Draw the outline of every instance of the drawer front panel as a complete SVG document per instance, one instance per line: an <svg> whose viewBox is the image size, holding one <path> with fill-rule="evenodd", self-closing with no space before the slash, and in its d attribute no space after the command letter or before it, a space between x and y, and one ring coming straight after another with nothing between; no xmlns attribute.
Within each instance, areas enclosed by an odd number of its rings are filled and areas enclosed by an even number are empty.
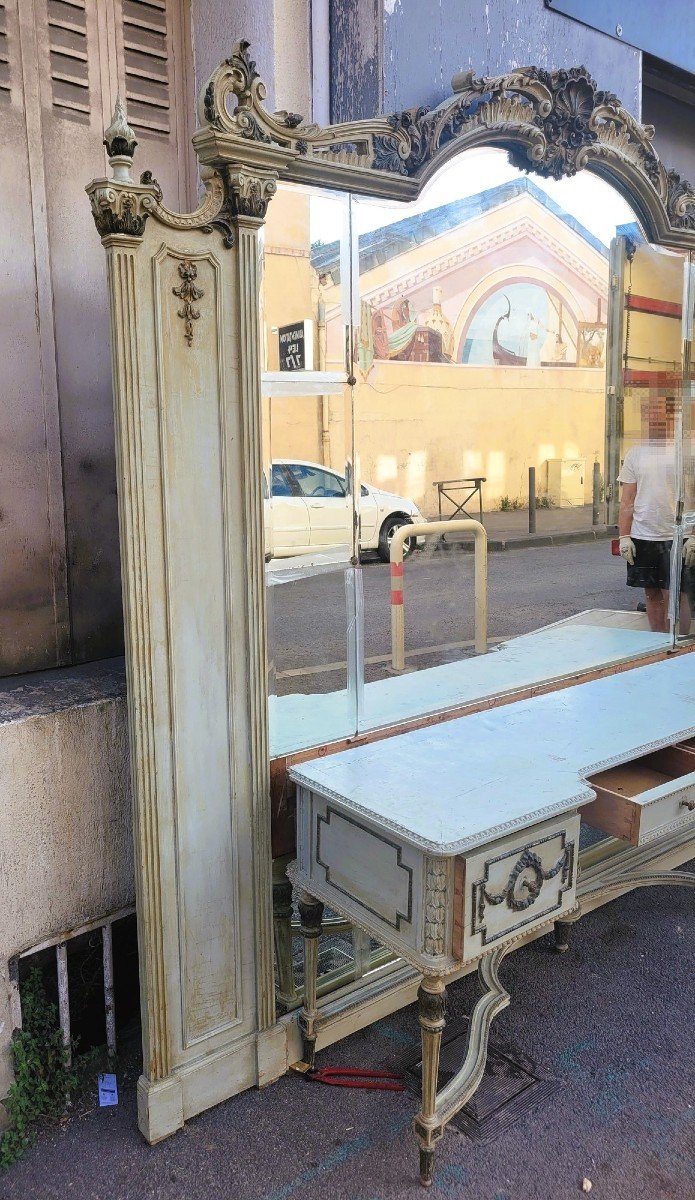
<svg viewBox="0 0 695 1200"><path fill-rule="evenodd" d="M467 858L463 866L464 885L458 890L464 902L463 921L454 923L462 935L453 950L466 961L511 938L518 936L535 925L558 917L574 907L580 817L573 815L560 821L549 822L503 840Z"/></svg>
<svg viewBox="0 0 695 1200"><path fill-rule="evenodd" d="M638 847L672 828L686 823L695 816L695 754L685 747L675 746L664 748L635 760L603 770L587 778L597 798L582 808L582 816L589 824Z"/></svg>
<svg viewBox="0 0 695 1200"><path fill-rule="evenodd" d="M684 824L695 820L695 784L691 784L656 799L650 799L648 793L641 798L638 845L649 841L676 825Z"/></svg>
<svg viewBox="0 0 695 1200"><path fill-rule="evenodd" d="M387 837L373 833L354 820L328 806L325 813L317 815L316 836L316 868L323 869L325 881L344 894L354 899L396 931L400 930L402 924L412 924L413 896L413 869L402 862L402 849Z"/></svg>

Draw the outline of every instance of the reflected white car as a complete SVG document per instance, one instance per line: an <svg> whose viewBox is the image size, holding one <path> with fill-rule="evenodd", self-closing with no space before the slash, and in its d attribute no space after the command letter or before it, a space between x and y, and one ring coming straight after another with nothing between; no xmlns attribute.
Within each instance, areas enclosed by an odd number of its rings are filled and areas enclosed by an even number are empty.
<svg viewBox="0 0 695 1200"><path fill-rule="evenodd" d="M280 459L272 462L272 484L269 496L266 475L263 479L264 493L266 555L270 557L285 558L341 547L349 548L351 543L352 513L345 477L330 469L312 462ZM410 500L363 483L359 505L360 531L359 541L360 551L375 550L384 562L388 562L391 541L396 530L405 525L425 520L416 505ZM413 551L415 542L423 545L424 537L407 539L404 545L404 557Z"/></svg>

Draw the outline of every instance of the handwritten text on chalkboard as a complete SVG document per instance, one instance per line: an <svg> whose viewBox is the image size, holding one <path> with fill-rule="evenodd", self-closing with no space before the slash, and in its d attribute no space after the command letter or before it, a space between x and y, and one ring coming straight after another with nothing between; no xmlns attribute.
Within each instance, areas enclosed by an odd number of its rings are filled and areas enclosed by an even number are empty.
<svg viewBox="0 0 695 1200"><path fill-rule="evenodd" d="M313 363L307 361L309 356L308 352L311 341L311 328L307 329L307 323L302 321L278 328L279 346L279 361L280 369L284 371L306 370L313 368Z"/></svg>

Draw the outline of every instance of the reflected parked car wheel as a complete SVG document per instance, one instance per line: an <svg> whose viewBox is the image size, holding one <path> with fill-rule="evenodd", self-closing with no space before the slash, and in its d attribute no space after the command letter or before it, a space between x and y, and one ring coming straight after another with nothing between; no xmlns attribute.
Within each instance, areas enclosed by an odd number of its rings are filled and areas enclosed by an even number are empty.
<svg viewBox="0 0 695 1200"><path fill-rule="evenodd" d="M413 523L408 517L392 516L386 519L382 525L379 537L378 552L379 556L383 562L389 562L391 543L395 532L402 527ZM415 548L415 539L409 537L404 543L403 551L405 560Z"/></svg>

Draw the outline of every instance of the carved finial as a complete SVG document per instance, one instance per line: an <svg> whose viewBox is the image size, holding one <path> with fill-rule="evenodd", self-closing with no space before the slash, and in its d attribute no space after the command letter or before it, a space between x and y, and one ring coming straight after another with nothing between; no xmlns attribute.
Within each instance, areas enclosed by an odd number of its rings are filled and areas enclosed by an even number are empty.
<svg viewBox="0 0 695 1200"><path fill-rule="evenodd" d="M114 170L114 178L121 181L127 182L131 181L130 169L137 143L135 133L128 123L125 105L118 94L116 101L113 117L110 126L106 129L103 143L106 148L110 163Z"/></svg>
<svg viewBox="0 0 695 1200"><path fill-rule="evenodd" d="M248 51L251 43L244 38L235 44L231 57L227 60L227 64L233 68L236 73L236 85L235 90L239 98L239 102L243 104L250 101L253 83L260 78L256 68L256 62L250 58Z"/></svg>

